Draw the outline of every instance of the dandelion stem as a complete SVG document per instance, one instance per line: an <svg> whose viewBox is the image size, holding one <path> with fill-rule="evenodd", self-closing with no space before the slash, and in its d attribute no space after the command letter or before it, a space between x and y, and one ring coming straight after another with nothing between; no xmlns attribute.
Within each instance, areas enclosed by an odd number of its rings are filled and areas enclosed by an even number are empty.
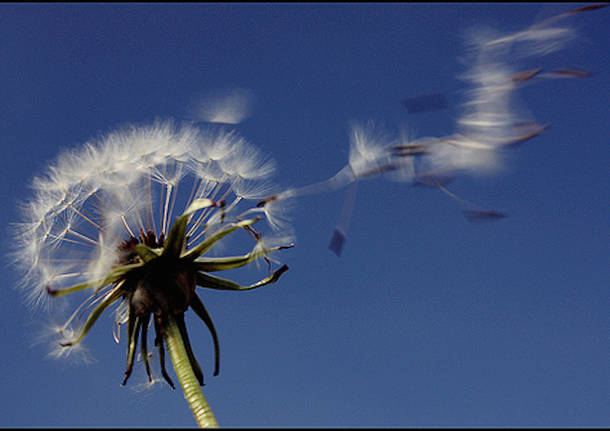
<svg viewBox="0 0 610 431"><path fill-rule="evenodd" d="M191 366L187 352L177 323L173 316L167 314L167 320L164 329L164 336L175 371L183 390L184 394L199 427L204 428L218 428L218 424L211 409L208 404L202 392L198 381Z"/></svg>

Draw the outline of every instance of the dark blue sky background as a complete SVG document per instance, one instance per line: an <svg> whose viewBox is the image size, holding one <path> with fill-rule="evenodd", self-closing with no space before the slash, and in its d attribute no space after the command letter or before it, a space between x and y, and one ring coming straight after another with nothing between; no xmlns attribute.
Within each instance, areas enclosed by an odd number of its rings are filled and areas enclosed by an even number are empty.
<svg viewBox="0 0 610 431"><path fill-rule="evenodd" d="M527 67L576 67L596 72L586 79L553 80L521 90L520 101L540 123L553 123L549 129L513 152L504 171L496 175L455 180L450 189L474 202L508 212L509 217L493 223L469 224L456 203L440 191L377 178L360 183L343 256L339 259L326 248L341 211L343 191L298 199L292 215L298 245L280 257L291 267L278 284L250 292L203 292L201 296L219 331L222 355L220 376L212 377L213 347L205 325L188 315L191 340L207 377L204 392L222 426L610 426L610 327L608 198L610 67L609 8L576 15L566 21L580 36L560 51L523 65ZM236 129L279 163L275 183L287 188L327 179L348 161L348 122L374 120L395 133L405 126L412 137L452 133L465 84L456 77L463 72L464 32L476 25L511 33L576 5L566 4L4 4L0 6L0 132L2 226L18 219L17 202L31 193L27 183L61 150L130 123L149 123L158 118L188 119L194 102L214 92L241 89L252 95L252 114ZM1 276L5 299L1 302L3 383L0 392L0 426L118 427L191 426L195 425L182 393L161 384L142 392L134 390L147 379L140 363L126 387L120 387L125 365L125 344L116 345L111 336L112 318L108 315L95 325L85 341L96 360L88 365L46 358L47 344L36 344L45 315L25 307L23 294L12 287L19 277L7 261ZM425 93L444 93L448 109L409 116L400 100Z"/></svg>

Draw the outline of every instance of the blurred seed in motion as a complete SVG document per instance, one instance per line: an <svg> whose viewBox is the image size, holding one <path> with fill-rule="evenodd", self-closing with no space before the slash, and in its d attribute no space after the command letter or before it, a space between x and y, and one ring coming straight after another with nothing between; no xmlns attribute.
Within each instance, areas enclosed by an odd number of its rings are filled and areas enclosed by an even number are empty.
<svg viewBox="0 0 610 431"><path fill-rule="evenodd" d="M343 246L347 238L347 232L356 197L357 182L353 182L348 187L343 204L339 221L333 233L333 236L329 245L329 249L335 253L339 258L341 254Z"/></svg>
<svg viewBox="0 0 610 431"><path fill-rule="evenodd" d="M588 11L590 11L602 8L608 5L608 3L600 3L602 4L598 4L586 6L581 7L568 12L569 14L573 14Z"/></svg>
<svg viewBox="0 0 610 431"><path fill-rule="evenodd" d="M594 73L593 72L581 69L566 68L564 69L558 69L547 73L543 76L550 78L582 78L590 76Z"/></svg>
<svg viewBox="0 0 610 431"><path fill-rule="evenodd" d="M523 123L515 126L516 131L521 134L506 144L512 146L517 146L528 140L540 135L543 131L550 127L550 123L542 125L534 121L534 122Z"/></svg>
<svg viewBox="0 0 610 431"><path fill-rule="evenodd" d="M527 81L538 75L542 70L541 68L537 68L537 69L528 70L526 71L520 72L516 74L511 77L511 80L518 83Z"/></svg>
<svg viewBox="0 0 610 431"><path fill-rule="evenodd" d="M329 245L329 249L337 255L337 257L340 257L344 243L346 239L346 235L339 228L335 228L334 232Z"/></svg>
<svg viewBox="0 0 610 431"><path fill-rule="evenodd" d="M392 147L393 154L396 156L401 157L420 155L427 154L430 152L429 147L432 143L427 143L423 144L410 144L400 145Z"/></svg>
<svg viewBox="0 0 610 431"><path fill-rule="evenodd" d="M421 185L431 187L436 187L448 184L455 179L455 176L446 173L440 172L429 171L422 173L415 176L413 186Z"/></svg>
<svg viewBox="0 0 610 431"><path fill-rule="evenodd" d="M494 221L503 218L507 216L506 214L498 211L492 210L464 210L463 212L469 221L475 222L479 222Z"/></svg>

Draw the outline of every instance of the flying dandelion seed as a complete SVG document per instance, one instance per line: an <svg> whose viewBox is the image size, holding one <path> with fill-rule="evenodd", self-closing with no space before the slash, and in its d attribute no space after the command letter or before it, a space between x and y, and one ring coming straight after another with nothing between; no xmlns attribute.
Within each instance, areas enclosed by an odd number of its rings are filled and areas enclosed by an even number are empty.
<svg viewBox="0 0 610 431"><path fill-rule="evenodd" d="M526 57L541 57L562 48L574 35L570 28L558 26L558 22L578 13L600 9L606 5L595 5L578 8L547 19L522 30L504 36L486 33L474 33L469 41L469 69L460 77L470 85L461 112L456 122L456 132L447 136L412 139L392 139L378 131L372 122L362 125L355 123L351 126L349 161L340 171L327 180L295 189L290 189L262 200L259 205L310 194L331 192L365 179L385 174L402 181L410 181L415 185L437 188L464 207L463 213L470 221L477 222L498 220L507 216L503 212L492 209L481 208L447 189L447 185L461 175L487 175L496 173L504 166L503 157L506 150L513 149L543 133L551 124L540 124L521 106L516 103L516 93L525 83L540 82L537 78L582 78L592 75L590 71L573 68L560 69L544 73L542 68L515 71L517 60ZM331 251L339 257L347 238L347 228L355 197L355 188L346 194L340 220L333 232L329 245ZM448 105L442 94L434 93L403 99L402 103L409 114L442 109Z"/></svg>
<svg viewBox="0 0 610 431"><path fill-rule="evenodd" d="M346 237L346 232L356 196L356 183L362 180L375 177L401 169L404 162L391 154L395 144L378 125L371 121L363 125L354 121L350 126L348 162L333 176L323 181L298 188L289 189L262 199L257 205L264 208L274 203L289 200L307 195L332 192L348 186L350 187L346 193L339 221L335 228L328 248L340 257Z"/></svg>
<svg viewBox="0 0 610 431"><path fill-rule="evenodd" d="M587 70L568 68L564 69L558 69L547 73L543 77L554 78L583 78L591 76L593 72Z"/></svg>
<svg viewBox="0 0 610 431"><path fill-rule="evenodd" d="M504 150L516 148L526 141L540 135L550 124L541 125L522 108L515 103L515 93L523 83L533 81L537 78L582 78L592 75L590 71L579 69L560 69L545 73L539 68L516 72L513 66L520 57L538 57L560 49L573 35L569 28L556 26L557 22L577 13L599 9L606 5L594 5L580 8L551 17L524 30L505 36L475 35L471 40L470 54L472 59L472 65L462 77L470 86L466 100L462 105L463 111L457 121L457 132L453 135L403 143L392 148L394 156L407 160L406 167L415 184L437 187L447 195L467 208L463 212L471 222L489 221L504 218L504 213L490 209L481 209L476 205L449 191L445 186L457 176L465 173L479 175L497 172L503 165L502 158Z"/></svg>
<svg viewBox="0 0 610 431"><path fill-rule="evenodd" d="M207 131L185 126L179 129L168 122L159 122L151 126L134 127L109 134L102 141L86 143L82 148L65 152L48 168L46 175L33 179L34 198L22 205L25 221L16 227L18 264L25 270L24 283L32 303L39 304L49 298L86 291L86 299L57 331L61 339L58 357L76 348L102 313L112 304L121 303L115 318L115 339L119 341L120 327L126 325L127 347L127 366L122 383L126 383L132 372L138 344L149 381L153 381L149 364L147 332L152 320L156 335L154 339L163 378L174 388L165 366L166 346L198 423L214 425L215 418L192 407L204 375L191 347L184 321L184 313L190 308L206 325L212 336L215 353L214 376L219 373L219 340L210 316L196 292L196 287L224 290L249 290L274 283L288 268L284 265L256 283L244 286L210 273L241 267L261 258L270 264L269 253L293 246L289 242L279 245L271 243L253 228L268 216L264 209L251 205L252 199L269 191L268 179L274 171L274 164L234 132L221 129ZM238 230L247 232L254 240L249 252L241 256L209 257L204 255L226 236ZM187 380L181 367L196 378L197 390Z"/></svg>
<svg viewBox="0 0 610 431"><path fill-rule="evenodd" d="M234 89L223 92L216 92L200 99L192 108L191 116L196 121L203 121L211 123L232 124L232 125L240 123L249 116L253 102L253 95L249 91L242 89Z"/></svg>

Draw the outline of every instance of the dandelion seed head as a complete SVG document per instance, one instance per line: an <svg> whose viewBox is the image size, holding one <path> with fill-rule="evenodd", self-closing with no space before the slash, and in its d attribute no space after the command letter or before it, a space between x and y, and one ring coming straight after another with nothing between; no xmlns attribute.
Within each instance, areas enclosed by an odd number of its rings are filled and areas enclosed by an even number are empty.
<svg viewBox="0 0 610 431"><path fill-rule="evenodd" d="M230 208L211 209L194 218L190 227L190 238L206 238L213 229L254 207L254 200L272 188L267 181L276 168L272 159L263 157L259 151L234 132L222 129L203 130L190 126L175 127L171 122L159 121L147 126L131 126L90 141L80 148L63 151L44 173L32 180L33 198L21 204L24 221L14 227L16 262L27 275L23 284L33 305L44 302L48 285L58 290L78 282L94 282L119 262L118 245L123 241L150 231L157 237L168 232L172 222L195 199L209 198L221 200L239 197ZM279 224L271 222L271 227L278 228Z"/></svg>

